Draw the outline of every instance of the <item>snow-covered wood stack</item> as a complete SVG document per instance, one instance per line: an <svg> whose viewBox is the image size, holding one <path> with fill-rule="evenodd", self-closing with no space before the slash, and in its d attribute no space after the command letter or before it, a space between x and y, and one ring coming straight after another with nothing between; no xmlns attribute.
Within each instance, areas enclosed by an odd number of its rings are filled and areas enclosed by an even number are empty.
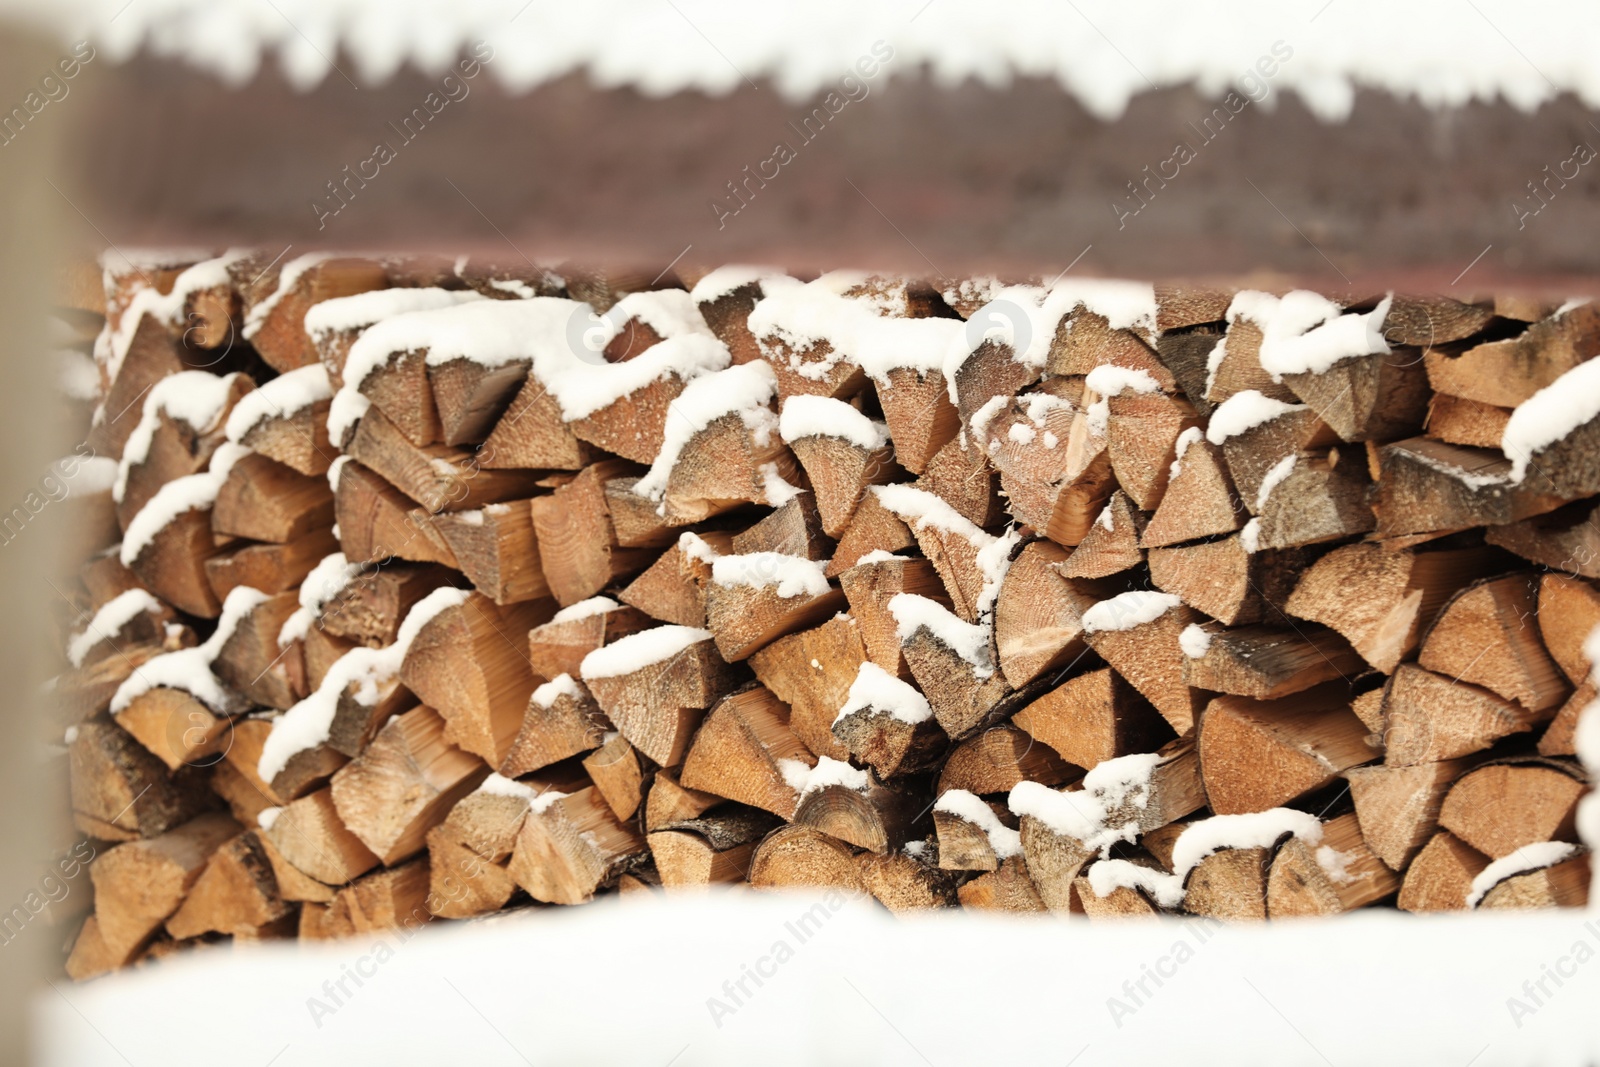
<svg viewBox="0 0 1600 1067"><path fill-rule="evenodd" d="M99 479L76 495L94 551L68 581L77 615L62 620L59 697L76 827L97 844L94 911L72 943L68 971L82 978L218 938L327 938L511 908L726 883L865 891L892 910L954 906L1114 917L1187 912L1231 921L1391 905L1410 910L1570 906L1587 900L1590 867L1575 814L1588 785L1575 724L1597 692L1583 644L1600 617L1600 304L1224 291L1070 279L927 283L839 271L807 281L743 267L658 279L457 261L229 253L213 260L127 263L65 290L71 321L105 326L67 359Z"/></svg>

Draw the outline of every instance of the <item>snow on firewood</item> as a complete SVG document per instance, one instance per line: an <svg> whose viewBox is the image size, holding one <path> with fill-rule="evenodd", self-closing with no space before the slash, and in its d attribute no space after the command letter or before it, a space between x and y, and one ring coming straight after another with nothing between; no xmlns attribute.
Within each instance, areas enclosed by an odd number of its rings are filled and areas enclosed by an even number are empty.
<svg viewBox="0 0 1600 1067"><path fill-rule="evenodd" d="M586 655L580 665L580 676L586 681L597 678L610 678L631 674L672 657L699 642L711 640L713 636L709 630L677 625L664 625L640 631L623 637Z"/></svg>
<svg viewBox="0 0 1600 1067"><path fill-rule="evenodd" d="M1191 623L1181 632L1179 640L1181 649L1188 658L1195 659L1204 657L1210 648L1212 638L1210 633L1197 623Z"/></svg>
<svg viewBox="0 0 1600 1067"><path fill-rule="evenodd" d="M783 272L775 268L745 265L729 265L714 269L700 279L690 291L690 295L697 304L711 303L742 286L753 283L764 283L767 279L783 276Z"/></svg>
<svg viewBox="0 0 1600 1067"><path fill-rule="evenodd" d="M1264 509L1272 492L1283 480L1289 476L1296 464L1297 458L1296 454L1290 453L1277 462L1267 473L1264 477L1259 488L1256 501L1256 508L1258 512Z"/></svg>
<svg viewBox="0 0 1600 1067"><path fill-rule="evenodd" d="M830 787L840 787L864 793L871 787L871 776L866 770L855 768L851 764L824 755L819 757L815 767L808 767L803 761L794 759L778 759L777 765L786 783L803 798L808 794Z"/></svg>
<svg viewBox="0 0 1600 1067"><path fill-rule="evenodd" d="M997 859L1003 860L1022 854L1022 845L1019 831L1006 827L990 807L978 796L965 789L950 789L941 794L934 806L934 810L954 815L974 825L984 832Z"/></svg>
<svg viewBox="0 0 1600 1067"><path fill-rule="evenodd" d="M1524 844L1509 855L1494 860L1474 878L1465 899L1467 909L1476 908L1486 894L1497 885L1510 877L1554 866L1578 852L1577 845L1560 841L1545 841Z"/></svg>
<svg viewBox="0 0 1600 1067"><path fill-rule="evenodd" d="M569 674L563 673L536 688L531 695L532 702L543 709L549 710L558 699L564 696L574 699L581 699L585 692Z"/></svg>
<svg viewBox="0 0 1600 1067"><path fill-rule="evenodd" d="M616 600L605 596L595 596L573 604L556 612L550 619L551 623L569 622L593 616L617 609L621 606Z"/></svg>
<svg viewBox="0 0 1600 1067"><path fill-rule="evenodd" d="M1103 855L1116 843L1135 841L1138 831L1137 820L1116 818L1116 813L1129 807L1142 808L1147 803L1151 774L1164 758L1157 752L1119 757L1099 763L1084 776L1080 790L1057 790L1037 782L1025 781L1013 787L1008 798L1009 809L1019 816L1029 816L1037 819L1055 833L1076 839L1088 850Z"/></svg>
<svg viewBox="0 0 1600 1067"><path fill-rule="evenodd" d="M349 562L343 552L336 552L324 557L310 572L300 585L298 593L298 607L282 624L277 640L280 647L285 647L295 640L304 638L313 622L320 618L326 604L338 595L355 579L366 571L368 564Z"/></svg>
<svg viewBox="0 0 1600 1067"><path fill-rule="evenodd" d="M242 376L237 373L221 376L198 370L177 372L160 380L145 395L141 419L125 443L112 496L119 503L123 498L130 469L145 462L156 431L163 416L185 424L198 436L215 430L229 394L235 384Z"/></svg>
<svg viewBox="0 0 1600 1067"><path fill-rule="evenodd" d="M214 632L203 644L156 656L142 664L119 686L111 701L110 710L115 714L127 708L135 699L154 688L182 689L218 714L230 715L247 709L247 702L214 674L212 665L232 636L241 620L269 597L264 592L247 586L237 586L228 594Z"/></svg>
<svg viewBox="0 0 1600 1067"><path fill-rule="evenodd" d="M1180 598L1174 595L1150 590L1131 590L1109 599L1098 602L1082 613L1082 625L1085 632L1112 631L1125 631L1155 620L1165 613L1181 604Z"/></svg>
<svg viewBox="0 0 1600 1067"><path fill-rule="evenodd" d="M83 629L71 638L67 647L68 660L73 667L81 667L88 653L100 642L112 640L125 625L140 614L146 612L155 613L162 609L162 603L142 587L127 590L103 604Z"/></svg>
<svg viewBox="0 0 1600 1067"><path fill-rule="evenodd" d="M130 522L121 545L120 558L125 566L132 566L142 552L169 523L186 511L211 507L234 463L243 456L249 454L249 450L232 442L225 442L213 453L207 471L178 478L163 485Z"/></svg>
<svg viewBox="0 0 1600 1067"><path fill-rule="evenodd" d="M246 250L230 250L219 257L201 260L178 274L170 291L164 294L152 286L143 286L136 291L108 336L109 345L106 368L108 380L115 380L142 319L148 315L170 329L183 325L186 306L190 297L203 290L230 287L231 281L227 267L250 254Z"/></svg>
<svg viewBox="0 0 1600 1067"><path fill-rule="evenodd" d="M738 415L757 446L769 444L773 432L778 429L778 418L769 407L776 390L776 374L765 361L752 361L703 374L688 382L680 395L671 401L664 429L662 445L648 473L635 484L634 493L659 502L665 493L671 473L683 449L696 435L718 419L728 415Z"/></svg>
<svg viewBox="0 0 1600 1067"><path fill-rule="evenodd" d="M930 720L934 714L925 696L915 687L870 661L863 661L849 689L847 699L835 718L835 723L858 711L870 711L887 715L901 722L913 725Z"/></svg>
<svg viewBox="0 0 1600 1067"><path fill-rule="evenodd" d="M1323 373L1345 359L1391 351L1383 333L1383 324L1392 305L1392 292L1370 312L1344 314L1342 307L1319 294L1299 289L1280 298L1254 290L1236 294L1227 313L1230 324L1245 317L1258 324L1262 333L1258 363L1278 383L1287 374Z"/></svg>
<svg viewBox="0 0 1600 1067"><path fill-rule="evenodd" d="M246 340L253 339L280 302L294 290L303 276L318 265L336 257L337 253L317 252L303 255L289 261L281 268L275 289L264 299L254 305L249 311L244 324L243 333Z"/></svg>
<svg viewBox="0 0 1600 1067"><path fill-rule="evenodd" d="M334 333L365 328L388 318L410 312L433 310L488 299L480 293L472 289L454 290L429 287L425 288L396 288L373 290L319 302L308 309L304 322L306 331L314 341L320 342Z"/></svg>
<svg viewBox="0 0 1600 1067"><path fill-rule="evenodd" d="M925 629L958 656L972 666L975 676L981 679L991 677L994 669L990 648L992 635L991 626L967 623L937 602L916 594L898 593L889 600L887 606L896 621L898 639L902 644L911 639L918 630Z"/></svg>
<svg viewBox="0 0 1600 1067"><path fill-rule="evenodd" d="M1590 359L1563 374L1517 407L1512 413L1504 431L1501 444L1502 450L1513 463L1510 479L1513 484L1522 482L1534 456L1600 416L1600 360Z"/></svg>
<svg viewBox="0 0 1600 1067"><path fill-rule="evenodd" d="M873 420L851 405L835 398L801 394L791 396L784 401L779 422L780 435L788 444L806 437L827 436L839 438L865 450L877 450L890 442L886 423Z"/></svg>
<svg viewBox="0 0 1600 1067"><path fill-rule="evenodd" d="M826 575L826 563L770 551L718 556L712 563L712 580L722 587L774 588L778 597L789 598L803 596L818 597L827 593L829 585Z"/></svg>
<svg viewBox="0 0 1600 1067"><path fill-rule="evenodd" d="M247 394L234 406L226 425L226 434L229 441L240 442L262 421L270 417L286 418L321 401L331 399L333 392L326 367L317 362L284 373Z"/></svg>
<svg viewBox="0 0 1600 1067"><path fill-rule="evenodd" d="M442 611L466 602L468 592L444 586L431 592L413 605L401 624L394 643L378 649L359 647L349 650L329 667L319 688L309 696L294 705L275 721L263 747L258 764L258 774L269 783L296 753L327 741L341 695L354 685L353 698L362 705L375 705L379 698L379 686L397 677L410 645L422 628Z"/></svg>
<svg viewBox="0 0 1600 1067"><path fill-rule="evenodd" d="M766 339L777 338L792 350L786 354L788 368L806 379L821 380L842 360L848 359L881 384L893 369L911 369L923 374L942 370L955 353L965 354L964 324L960 319L887 317L876 312L870 302L840 295L843 280L826 276L806 284L790 278L774 278L763 284L764 295L749 314L748 325L770 357L778 354ZM800 360L799 354L825 341L832 349L825 359Z"/></svg>
<svg viewBox="0 0 1600 1067"><path fill-rule="evenodd" d="M1221 445L1230 438L1244 433L1258 426L1291 412L1306 409L1305 404L1292 404L1267 397L1257 390L1245 390L1231 396L1212 412L1205 437L1214 445Z"/></svg>
<svg viewBox="0 0 1600 1067"><path fill-rule="evenodd" d="M1102 436L1106 433L1109 415L1109 398L1129 390L1140 395L1160 392L1160 386L1147 371L1131 369L1113 365L1102 365L1093 369L1085 378L1085 387L1099 396L1086 410L1089 430L1093 435Z"/></svg>

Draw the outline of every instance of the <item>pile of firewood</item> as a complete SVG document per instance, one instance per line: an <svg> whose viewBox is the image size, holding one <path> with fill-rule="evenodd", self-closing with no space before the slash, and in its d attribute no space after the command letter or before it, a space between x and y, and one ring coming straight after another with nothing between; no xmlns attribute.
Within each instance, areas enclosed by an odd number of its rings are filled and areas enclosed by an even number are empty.
<svg viewBox="0 0 1600 1067"><path fill-rule="evenodd" d="M1583 646L1600 608L1600 304L1211 290L1072 280L923 282L839 272L808 281L744 267L647 277L447 261L232 253L213 259L127 262L75 273L63 289L63 372L88 435L75 455L75 544L54 694L68 755L75 826L96 844L94 908L72 943L68 971L81 978L219 938L326 938L623 893L728 883L841 888L898 910L956 905L1107 917L1182 912L1236 921L1392 904L1408 911L1575 905L1587 900L1590 864L1573 824L1588 779L1575 754L1575 722L1596 694Z"/></svg>

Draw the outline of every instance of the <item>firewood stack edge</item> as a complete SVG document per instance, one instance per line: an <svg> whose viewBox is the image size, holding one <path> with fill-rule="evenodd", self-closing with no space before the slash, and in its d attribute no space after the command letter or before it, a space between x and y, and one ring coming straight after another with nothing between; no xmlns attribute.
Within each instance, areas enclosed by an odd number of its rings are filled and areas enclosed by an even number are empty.
<svg viewBox="0 0 1600 1067"><path fill-rule="evenodd" d="M1597 690L1584 645L1600 616L1600 303L1165 287L1074 278L917 280L839 271L806 280L752 267L642 274L434 258L232 253L107 258L67 273L56 313L66 404L87 435L70 458L73 567L63 579L51 737L65 740L74 824L92 848L93 911L71 935L67 971L79 979L227 939L333 938L522 908L731 883L866 893L892 911L953 906L1117 918L1184 912L1230 922L1384 907L1429 911L1583 905L1591 876L1577 809L1589 785L1574 729Z"/></svg>

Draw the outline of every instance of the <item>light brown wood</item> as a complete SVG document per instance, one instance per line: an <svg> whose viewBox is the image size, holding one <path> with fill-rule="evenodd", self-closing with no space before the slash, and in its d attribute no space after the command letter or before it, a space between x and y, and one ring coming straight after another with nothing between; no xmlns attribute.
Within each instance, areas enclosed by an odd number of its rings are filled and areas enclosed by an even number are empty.
<svg viewBox="0 0 1600 1067"><path fill-rule="evenodd" d="M1576 502L1524 521L1486 528L1485 538L1489 543L1506 549L1534 563L1565 572L1574 577L1600 578L1600 522L1595 522L1595 514L1600 502L1589 500Z"/></svg>
<svg viewBox="0 0 1600 1067"><path fill-rule="evenodd" d="M1220 696L1208 703L1201 721L1198 749L1210 806L1217 815L1262 811L1276 807L1328 785L1344 770L1374 760L1379 754L1367 745L1367 728L1349 710L1348 698L1337 683L1275 701L1261 701L1239 696Z"/></svg>
<svg viewBox="0 0 1600 1067"><path fill-rule="evenodd" d="M1146 697L1179 734L1187 733L1194 725L1201 698L1184 683L1186 657L1178 638L1186 627L1199 621L1198 616L1187 606L1181 604L1164 611L1155 619L1123 629L1085 629L1084 638L1089 647Z"/></svg>
<svg viewBox="0 0 1600 1067"><path fill-rule="evenodd" d="M1515 407L1590 356L1600 341L1600 308L1584 304L1558 317L1542 318L1516 338L1479 344L1455 355L1444 347L1427 352L1425 362L1430 383L1436 391L1500 406Z"/></svg>
<svg viewBox="0 0 1600 1067"><path fill-rule="evenodd" d="M861 892L861 875L850 846L846 843L810 827L789 825L778 828L762 840L752 858L748 880L753 887L779 889L794 888L836 890L851 893ZM801 930L815 926L814 907L799 921Z"/></svg>
<svg viewBox="0 0 1600 1067"><path fill-rule="evenodd" d="M707 626L713 633L718 651L729 663L744 660L783 635L816 626L846 607L846 598L839 589L831 587L824 592L814 593L801 589L784 596L780 561L773 559L773 576L762 585L726 584L713 580L704 586ZM772 557L755 557L749 569L750 573L759 573L763 562Z"/></svg>
<svg viewBox="0 0 1600 1067"><path fill-rule="evenodd" d="M1068 557L1067 550L1049 540L1036 540L1024 545L1007 570L995 603L994 626L999 665L1007 681L1016 689L1071 665L1086 652L1081 623L1082 613L1098 599L1082 585L1063 578L1059 567ZM845 581L847 595L850 591L850 581Z"/></svg>
<svg viewBox="0 0 1600 1067"><path fill-rule="evenodd" d="M1066 578L1094 579L1107 577L1141 565L1146 557L1139 545L1140 531L1144 521L1143 514L1136 509L1126 493L1119 490L1113 493L1105 508L1082 541L1075 547L1067 560L1058 565L1059 573Z"/></svg>
<svg viewBox="0 0 1600 1067"><path fill-rule="evenodd" d="M1483 909L1530 909L1560 907L1583 908L1588 904L1592 861L1588 855L1580 854L1548 867L1511 877L1497 884L1485 894L1478 906Z"/></svg>
<svg viewBox="0 0 1600 1067"><path fill-rule="evenodd" d="M1387 688L1383 704L1385 720L1385 763L1402 766L1458 757L1485 749L1501 738L1531 730L1550 717L1549 713L1534 713L1483 688L1459 682L1411 664L1401 664Z"/></svg>
<svg viewBox="0 0 1600 1067"><path fill-rule="evenodd" d="M1511 764L1499 763L1481 767L1462 777L1449 791L1440 810L1439 824L1464 842L1496 860L1511 854L1523 845L1535 842L1575 839L1574 814L1577 801L1585 787L1575 768L1555 762L1538 761Z"/></svg>
<svg viewBox="0 0 1600 1067"><path fill-rule="evenodd" d="M1427 415L1430 392L1422 355L1414 348L1401 346L1389 351L1339 360L1321 373L1306 372L1283 375L1283 382L1346 442L1383 441L1410 436L1420 430ZM1385 319L1386 337L1389 328Z"/></svg>
<svg viewBox="0 0 1600 1067"><path fill-rule="evenodd" d="M606 502L605 482L630 470L619 461L605 460L586 466L575 479L550 493L531 500L532 519L540 550L541 566L552 595L564 608L594 595L618 579L644 569L655 557L646 549L623 548L617 545Z"/></svg>
<svg viewBox="0 0 1600 1067"><path fill-rule="evenodd" d="M520 728L531 694L538 682L526 654L527 631L550 618L552 605L546 599L501 607L476 592L457 605L440 611L418 631L406 652L399 680L446 720L445 740L497 767L506 758Z"/></svg>
<svg viewBox="0 0 1600 1067"><path fill-rule="evenodd" d="M753 654L747 661L760 683L790 707L790 728L813 754L844 760L851 751L834 730L835 721L848 699L849 690L867 656L861 627L852 615L836 615L820 626L782 637Z"/></svg>
<svg viewBox="0 0 1600 1067"><path fill-rule="evenodd" d="M1442 549L1435 551L1387 551L1375 544L1355 544L1336 549L1314 564L1290 595L1285 609L1296 617L1324 624L1343 635L1371 666L1385 673L1393 673L1398 664L1416 649L1420 637L1455 591L1493 567L1492 556L1481 548Z"/></svg>
<svg viewBox="0 0 1600 1067"><path fill-rule="evenodd" d="M527 635L528 660L534 673L546 679L554 679L563 674L576 678L580 675L583 657L609 643L648 627L651 622L642 611L620 605L608 598L597 598L587 602L579 602L585 606L564 619L553 618L530 629Z"/></svg>
<svg viewBox="0 0 1600 1067"><path fill-rule="evenodd" d="M1262 626L1247 626L1210 634L1204 655L1186 658L1184 668L1186 681L1194 688L1270 700L1285 696L1337 679L1348 680L1363 670L1363 661L1342 637L1329 630L1312 626L1284 629Z"/></svg>
<svg viewBox="0 0 1600 1067"><path fill-rule="evenodd" d="M909 674L897 630L899 625L887 605L897 594L908 593L945 602L945 589L931 562L917 558L898 557L853 565L840 575L840 585L849 603L851 617L856 620L868 659L890 673L906 678Z"/></svg>
<svg viewBox="0 0 1600 1067"><path fill-rule="evenodd" d="M489 771L479 760L446 741L446 721L430 707L420 706L390 720L365 750L333 776L330 791L341 822L387 866L393 866L424 849L427 831L443 820L458 800L476 788Z"/></svg>
<svg viewBox="0 0 1600 1067"><path fill-rule="evenodd" d="M548 794L555 798L530 810L517 835L509 870L515 881L537 901L560 904L578 904L593 898L593 894L648 858L647 839L630 825L619 822L598 791L591 786L566 795Z"/></svg>
<svg viewBox="0 0 1600 1067"><path fill-rule="evenodd" d="M1274 859L1268 881L1268 915L1274 919L1315 915L1326 916L1372 904L1398 892L1401 878L1381 862L1364 843L1355 814L1346 814L1324 822L1322 842L1315 848L1296 836L1283 845Z"/></svg>
<svg viewBox="0 0 1600 1067"><path fill-rule="evenodd" d="M343 823L339 816L330 790L325 788L309 794L284 806L265 835L285 861L311 878L329 885L340 885L351 881L381 862Z"/></svg>
<svg viewBox="0 0 1600 1067"><path fill-rule="evenodd" d="M277 878L255 831L239 835L217 849L177 910L165 923L166 931L179 940L210 932L231 934L264 926L291 914L291 907L278 893Z"/></svg>
<svg viewBox="0 0 1600 1067"><path fill-rule="evenodd" d="M1471 757L1410 766L1372 766L1352 768L1345 772L1361 830L1368 847L1392 870L1403 871L1418 852L1435 834L1444 797L1456 780L1479 761Z"/></svg>
<svg viewBox="0 0 1600 1067"><path fill-rule="evenodd" d="M620 734L615 734L583 758L582 765L597 789L618 819L625 822L633 818L643 800L645 789L645 769L637 752Z"/></svg>
<svg viewBox="0 0 1600 1067"><path fill-rule="evenodd" d="M199 815L213 805L204 788L202 776L191 767L171 776L163 763L118 726L107 722L85 722L77 727L77 735L67 747L74 823L84 832L103 840L121 841L156 836Z"/></svg>
<svg viewBox="0 0 1600 1067"><path fill-rule="evenodd" d="M1499 448L1511 413L1511 409L1451 395L1447 393L1436 393L1429 404L1426 426L1428 435L1451 444L1482 448Z"/></svg>
<svg viewBox="0 0 1600 1067"><path fill-rule="evenodd" d="M381 410L373 408L362 417L345 451L350 457L383 478L430 513L473 509L494 503L526 499L536 486L536 472L485 468L469 449L441 444L416 445Z"/></svg>
<svg viewBox="0 0 1600 1067"><path fill-rule="evenodd" d="M1032 781L1047 785L1058 785L1078 777L1077 773L1048 746L1037 741L1017 726L1008 723L991 727L951 748L941 769L936 790L941 794L952 789L960 789L979 795L1006 793L1020 781Z"/></svg>
<svg viewBox="0 0 1600 1067"><path fill-rule="evenodd" d="M1168 726L1151 704L1111 668L1102 668L1074 676L1017 711L1012 720L1013 724L1056 752L1066 762L1088 770L1105 760L1130 753L1150 751L1171 735Z"/></svg>
<svg viewBox="0 0 1600 1067"><path fill-rule="evenodd" d="M1244 505L1239 499L1221 449L1194 431L1180 436L1175 445L1182 445L1168 469L1168 483L1160 502L1139 536L1141 545L1147 548L1163 547L1201 538L1227 534L1240 529L1246 521Z"/></svg>
<svg viewBox="0 0 1600 1067"><path fill-rule="evenodd" d="M1490 862L1489 858L1478 852L1447 831L1441 830L1433 835L1405 869L1403 882L1397 901L1398 909L1413 912L1459 911L1467 909L1466 903L1473 881Z"/></svg>
<svg viewBox="0 0 1600 1067"><path fill-rule="evenodd" d="M347 461L339 467L335 497L335 511L342 549L350 561L376 563L391 557L455 567L454 551L426 519L426 514L411 500L377 474L355 461Z"/></svg>
<svg viewBox="0 0 1600 1067"><path fill-rule="evenodd" d="M870 487L863 495L847 527L839 536L835 553L826 570L827 577L834 578L856 565L864 557L875 552L897 553L916 544L908 526L882 505L876 492Z"/></svg>
<svg viewBox="0 0 1600 1067"><path fill-rule="evenodd" d="M717 653L709 637L696 640L670 657L648 664L631 673L607 678L585 674L584 682L608 718L636 749L659 765L672 768L681 763L705 711L715 704L734 684L734 675ZM631 640L653 640L643 636L654 632L646 630Z"/></svg>
<svg viewBox="0 0 1600 1067"><path fill-rule="evenodd" d="M792 780L815 765L816 759L789 727L789 709L763 686L753 686L727 695L708 713L684 759L679 782L686 788L705 791L764 810L792 821L800 795Z"/></svg>
<svg viewBox="0 0 1600 1067"><path fill-rule="evenodd" d="M1190 872L1186 880L1183 907L1186 912L1228 922L1244 922L1267 919L1267 895L1268 875L1274 853L1270 849L1252 847L1222 849L1202 859Z"/></svg>
<svg viewBox="0 0 1600 1067"><path fill-rule="evenodd" d="M95 918L98 936L109 956L119 958L116 967L128 961L179 907L202 873L210 856L241 829L228 815L214 813L201 816L150 839L125 843L102 853L89 868L95 891Z"/></svg>
<svg viewBox="0 0 1600 1067"><path fill-rule="evenodd" d="M1418 663L1426 669L1484 687L1535 712L1544 712L1561 704L1571 692L1567 680L1544 648L1534 610L1540 576L1530 572L1481 581L1462 590L1446 605L1425 638Z"/></svg>
<svg viewBox="0 0 1600 1067"><path fill-rule="evenodd" d="M535 537L529 500L512 500L488 504L479 509L441 513L433 518L432 526L449 546L460 568L476 589L501 606L551 596L551 591L543 572L538 543Z"/></svg>
<svg viewBox="0 0 1600 1067"><path fill-rule="evenodd" d="M504 777L515 778L600 747L611 725L586 688L570 676L558 675L554 680L533 690L516 735L497 769Z"/></svg>

